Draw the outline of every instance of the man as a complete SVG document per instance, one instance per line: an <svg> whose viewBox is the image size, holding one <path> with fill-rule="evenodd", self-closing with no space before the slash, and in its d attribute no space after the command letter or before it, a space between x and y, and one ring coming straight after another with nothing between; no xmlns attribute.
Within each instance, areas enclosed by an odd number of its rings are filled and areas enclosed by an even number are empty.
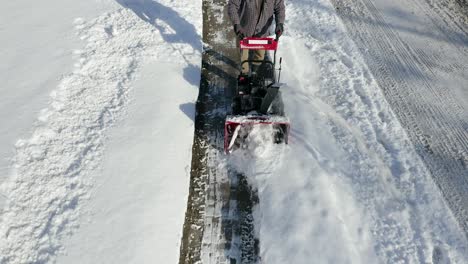
<svg viewBox="0 0 468 264"><path fill-rule="evenodd" d="M284 0L229 0L228 7L228 14L234 26L234 30L238 38L242 39L246 37L264 37L270 35L269 29L272 24L273 20L275 20L276 24L275 32L278 38L284 32L285 11ZM263 60L265 55L265 50L255 50L253 56L253 60ZM241 55L241 62L249 59L249 50L242 50ZM242 73L246 75L249 71L249 66L247 62L242 65ZM260 64L261 63L252 63L252 70L254 73Z"/></svg>

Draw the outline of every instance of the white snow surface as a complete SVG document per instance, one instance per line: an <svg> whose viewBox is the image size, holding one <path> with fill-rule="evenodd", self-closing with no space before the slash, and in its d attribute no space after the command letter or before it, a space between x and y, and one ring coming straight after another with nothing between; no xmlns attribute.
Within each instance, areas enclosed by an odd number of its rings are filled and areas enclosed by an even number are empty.
<svg viewBox="0 0 468 264"><path fill-rule="evenodd" d="M201 2L193 1L188 4L169 1L154 1L118 2L108 1L109 11L94 18L76 17L73 21L77 35L86 45L73 51L75 63L72 72L64 70L64 76L52 93L48 107L40 111L31 137L16 141L16 153L10 175L1 187L6 197L0 224L0 263L157 263L177 261L188 192L189 172L193 134L194 103L197 95L201 57Z"/></svg>
<svg viewBox="0 0 468 264"><path fill-rule="evenodd" d="M2 95L0 101L0 183L7 180L15 150L14 144L18 138L29 137L32 132L31 125L37 117L39 111L47 106L48 94L55 89L63 76L73 70L72 50L80 46L81 42L75 35L73 21L77 16L91 18L99 15L109 6L102 1L90 0L77 1L73 0L49 0L46 5L38 1L19 0L3 2L0 12L0 79L1 83L0 90ZM0 193L0 207L3 206L5 194Z"/></svg>
<svg viewBox="0 0 468 264"><path fill-rule="evenodd" d="M292 130L288 146L265 144L265 140L272 132L264 128L252 132L249 137L249 150L235 150L228 159L228 164L245 173L251 185L258 191L259 201L254 213L256 231L260 242L260 259L264 263L468 263L468 245L466 239L440 194L429 173L415 151L354 44L347 35L331 4L325 0L312 1L300 0L287 2L287 35L280 40L280 54L283 58L283 81L289 85L282 88L286 111L290 119Z"/></svg>

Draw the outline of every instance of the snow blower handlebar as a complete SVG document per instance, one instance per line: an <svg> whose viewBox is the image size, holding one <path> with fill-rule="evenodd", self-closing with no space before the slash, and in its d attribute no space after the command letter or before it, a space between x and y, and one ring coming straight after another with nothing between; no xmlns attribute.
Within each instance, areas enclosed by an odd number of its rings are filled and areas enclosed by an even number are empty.
<svg viewBox="0 0 468 264"><path fill-rule="evenodd" d="M255 37L251 37L245 38L240 40L240 49L243 50L273 50L274 52L274 58L273 62L268 62L271 63L275 68L276 64L276 54L278 46L279 36L277 36L275 40L275 38L265 37L259 38ZM249 60L241 62L241 66L245 63L259 62L263 62L264 64L264 61L260 61ZM279 69L281 72L281 58L280 61L280 69ZM278 81L279 83L279 79L278 77Z"/></svg>
<svg viewBox="0 0 468 264"><path fill-rule="evenodd" d="M276 63L276 53L278 46L278 37L277 39L268 37L256 38L258 37L249 37L240 40L240 49L243 50L273 50L274 52L274 58L273 65L277 64Z"/></svg>
<svg viewBox="0 0 468 264"><path fill-rule="evenodd" d="M278 46L278 42L276 39L272 38L257 38L251 37L249 38L245 38L241 40L240 41L240 47L243 51L243 49L254 50L272 50L276 51Z"/></svg>

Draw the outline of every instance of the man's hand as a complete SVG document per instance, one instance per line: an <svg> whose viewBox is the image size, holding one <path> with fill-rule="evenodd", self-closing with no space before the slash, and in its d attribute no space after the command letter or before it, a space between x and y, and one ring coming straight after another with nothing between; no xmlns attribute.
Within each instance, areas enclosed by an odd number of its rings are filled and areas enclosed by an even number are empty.
<svg viewBox="0 0 468 264"><path fill-rule="evenodd" d="M239 39L240 40L244 39L245 37L245 33L243 29L239 24L235 24L234 27L234 31L237 36Z"/></svg>
<svg viewBox="0 0 468 264"><path fill-rule="evenodd" d="M283 23L278 23L280 24L277 24L275 29L276 39L280 39L278 38L283 34L284 30L284 26Z"/></svg>

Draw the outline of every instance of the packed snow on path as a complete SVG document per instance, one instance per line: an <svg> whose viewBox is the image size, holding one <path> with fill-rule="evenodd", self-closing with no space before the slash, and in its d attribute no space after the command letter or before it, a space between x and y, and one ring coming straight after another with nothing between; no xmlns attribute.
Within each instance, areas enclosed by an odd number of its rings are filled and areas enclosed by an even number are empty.
<svg viewBox="0 0 468 264"><path fill-rule="evenodd" d="M330 3L326 0L312 1L301 0L287 3L287 35L279 42L283 63L283 97L292 128L289 146L265 144L265 131L261 129L250 134L249 151L237 150L228 159L228 164L245 173L251 185L258 191L259 201L254 213L256 232L260 242L260 256L263 263L308 263L312 260L317 263L468 263L468 244L464 235L442 198L429 173L415 151L354 44L349 38Z"/></svg>
<svg viewBox="0 0 468 264"><path fill-rule="evenodd" d="M41 111L31 137L16 141L16 153L9 178L2 186L2 193L7 194L0 225L0 263L135 263L174 262L178 260L180 241L188 193L189 171L193 133L194 105L198 92L201 56L201 2L177 3L170 1L151 1L121 2L107 1L109 11L94 18L75 17L72 21L78 38L84 42L83 47L73 51L74 64L72 72L64 70L64 76L56 89L52 91L49 106Z"/></svg>

